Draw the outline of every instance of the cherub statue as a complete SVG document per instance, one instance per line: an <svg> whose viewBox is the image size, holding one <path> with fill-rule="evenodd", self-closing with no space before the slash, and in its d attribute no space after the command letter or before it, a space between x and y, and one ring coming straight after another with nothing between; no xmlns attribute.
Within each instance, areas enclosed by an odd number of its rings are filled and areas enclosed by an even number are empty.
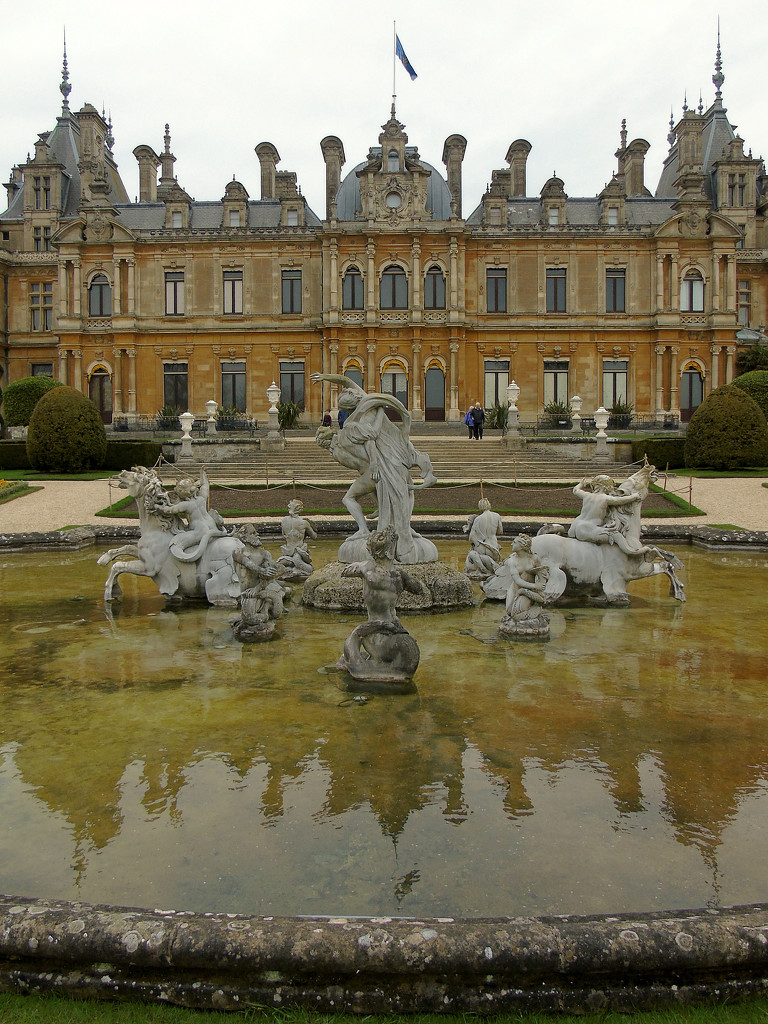
<svg viewBox="0 0 768 1024"><path fill-rule="evenodd" d="M501 559L498 537L503 536L503 523L499 514L491 510L491 502L483 496L478 503L479 513L469 517L467 524L463 528L463 532L468 533L471 546L465 562L464 573L472 579L484 580L493 575L500 563Z"/></svg>
<svg viewBox="0 0 768 1024"><path fill-rule="evenodd" d="M227 532L219 513L208 511L208 501L210 486L204 469L198 483L186 477L176 484L174 491L178 500L162 505L158 503L156 510L166 515L171 514L187 518L187 528L175 536L170 546L170 553L183 562L197 561L203 554L210 540L215 537L225 536ZM170 500L164 495L166 501Z"/></svg>
<svg viewBox="0 0 768 1024"><path fill-rule="evenodd" d="M499 631L504 636L549 637L549 618L542 610L542 606L548 602L545 591L550 572L531 551L531 537L520 533L512 542L512 552L505 561L510 580L505 603L506 614L501 620Z"/></svg>
<svg viewBox="0 0 768 1024"><path fill-rule="evenodd" d="M242 542L244 546L234 553L233 560L241 588L240 599L241 616L232 625L235 637L242 642L257 642L269 639L275 634L275 623L283 614L283 600L291 592L277 579L278 568L268 551L263 547L255 525L247 524L237 530L236 535Z"/></svg>
<svg viewBox="0 0 768 1024"><path fill-rule="evenodd" d="M280 568L282 578L303 580L313 572L313 566L307 543L307 538L317 539L317 534L310 522L302 517L303 503L298 499L291 499L288 504L288 514L281 520L281 531L285 542L281 547L282 554L277 560L277 564Z"/></svg>

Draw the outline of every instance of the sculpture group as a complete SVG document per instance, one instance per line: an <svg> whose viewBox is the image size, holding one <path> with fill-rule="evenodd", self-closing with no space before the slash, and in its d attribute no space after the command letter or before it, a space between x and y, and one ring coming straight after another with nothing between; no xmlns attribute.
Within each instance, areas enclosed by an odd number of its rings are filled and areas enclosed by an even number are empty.
<svg viewBox="0 0 768 1024"><path fill-rule="evenodd" d="M359 578L367 621L353 630L335 667L349 675L353 687L381 685L397 693L407 689L421 658L417 644L400 622L395 609L404 596L430 597L423 576L427 566L436 592L456 577L477 581L488 598L505 602L498 634L503 638L548 638L550 621L545 608L559 602L579 600L611 607L628 604L627 584L662 572L669 578L671 595L684 602L684 588L676 572L682 567L675 554L642 542L640 510L656 471L647 463L620 484L603 474L587 477L573 488L582 508L568 529L558 524L543 526L534 537L522 533L513 539L510 555L502 559L503 522L484 496L464 528L470 543L463 575L438 563L437 547L411 527L415 489L436 483L430 458L412 445L409 435L410 415L392 395L368 394L346 376L316 373L311 380L341 385L338 406L349 413L341 430L320 427L316 439L340 464L358 473L342 499L358 528L339 548L335 581L342 591ZM204 599L215 605L239 607L239 617L232 622L234 636L244 644L272 639L290 593L288 582L303 582L305 604L315 576L308 542L318 537L313 525L302 516L302 502L292 498L281 524L283 544L277 560L265 549L253 524L229 532L219 514L209 509L209 484L204 471L199 480L181 479L169 493L155 470L139 467L120 473L116 482L137 500L141 533L138 543L111 549L99 558L99 565L111 564L104 595L108 603L120 595L118 577L124 573L150 577L166 597ZM365 496L375 496L376 516L366 516L359 501ZM459 598L449 597L442 606L460 606ZM435 572L442 567L446 575L435 584Z"/></svg>

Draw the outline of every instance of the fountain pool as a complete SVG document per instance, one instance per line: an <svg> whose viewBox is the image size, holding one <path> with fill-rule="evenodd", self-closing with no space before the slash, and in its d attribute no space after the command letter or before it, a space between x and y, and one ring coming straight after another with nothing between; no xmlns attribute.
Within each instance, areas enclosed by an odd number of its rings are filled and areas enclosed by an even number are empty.
<svg viewBox="0 0 768 1024"><path fill-rule="evenodd" d="M768 659L757 606L768 582L768 555L707 552L681 546L688 603L670 599L663 576L635 582L630 609L551 609L552 637L546 644L503 642L494 637L504 607L491 601L458 613L408 616L405 623L421 648L416 694L353 700L322 667L334 663L359 616L314 611L294 603L280 625L281 638L263 645L240 645L231 636L232 609L168 606L150 581L123 576L124 597L109 620L102 599L104 570L95 564L99 551L3 554L0 605L4 651L0 703L0 874L2 891L19 896L250 914L462 916L592 914L722 906L766 900L764 852L768 843ZM441 558L461 569L467 543L441 541ZM311 546L316 567L336 556L334 542Z"/></svg>

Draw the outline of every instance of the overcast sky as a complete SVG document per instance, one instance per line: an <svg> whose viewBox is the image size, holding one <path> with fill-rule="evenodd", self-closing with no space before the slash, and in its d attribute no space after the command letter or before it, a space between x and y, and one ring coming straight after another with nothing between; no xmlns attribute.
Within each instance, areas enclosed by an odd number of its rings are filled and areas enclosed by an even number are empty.
<svg viewBox="0 0 768 1024"><path fill-rule="evenodd" d="M398 61L396 69L397 115L422 159L443 171L443 141L454 132L467 137L463 194L465 217L475 208L495 168L501 168L510 142L523 137L533 145L528 162L528 193L535 196L555 171L570 196L596 196L615 170L621 120L626 117L629 140L643 137L652 145L646 161L646 184L654 192L667 149L670 111L678 121L686 94L690 106L712 104L718 12L725 81L722 100L754 156L768 155L768 122L765 104L765 56L768 51L768 7L763 0L740 0L737 6L702 0L695 4L656 0L635 4L604 0L550 0L548 4L501 0L394 1L389 5L347 0L290 0L284 3L232 0L220 5L194 0L175 5L136 0L129 4L35 0L33 25L18 4L0 0L0 87L5 102L0 137L0 173L5 183L12 165L25 159L39 132L53 128L61 107L62 34L65 26L73 110L88 102L112 114L115 141L114 154L130 197L138 193L138 168L131 151L141 143L162 151L165 122L170 124L177 180L197 200L218 200L234 174L254 199L260 198L259 165L253 148L262 141L273 142L282 158L278 169L296 171L302 191L317 215L324 216L324 165L319 143L326 134L340 137L346 152L345 174L365 158L389 115L393 84L393 22L418 79L412 82Z"/></svg>

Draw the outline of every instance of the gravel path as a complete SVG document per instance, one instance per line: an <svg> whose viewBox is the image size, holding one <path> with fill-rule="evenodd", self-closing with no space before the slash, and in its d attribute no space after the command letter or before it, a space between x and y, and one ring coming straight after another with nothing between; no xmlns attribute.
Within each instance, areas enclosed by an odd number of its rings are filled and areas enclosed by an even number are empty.
<svg viewBox="0 0 768 1024"><path fill-rule="evenodd" d="M129 523L133 521L118 519L96 519L95 513L110 504L109 480L94 481L49 481L36 493L0 505L0 533L14 533L36 531L44 532L74 525L111 524ZM706 516L688 520L653 518L654 523L730 524L751 530L768 530L768 488L762 486L763 480L755 478L705 479L695 478L692 484L692 503L706 512ZM688 478L670 477L670 488L688 500ZM528 517L541 521L547 517L505 516L505 522L525 522ZM123 496L123 492L112 488L111 497L115 501Z"/></svg>

